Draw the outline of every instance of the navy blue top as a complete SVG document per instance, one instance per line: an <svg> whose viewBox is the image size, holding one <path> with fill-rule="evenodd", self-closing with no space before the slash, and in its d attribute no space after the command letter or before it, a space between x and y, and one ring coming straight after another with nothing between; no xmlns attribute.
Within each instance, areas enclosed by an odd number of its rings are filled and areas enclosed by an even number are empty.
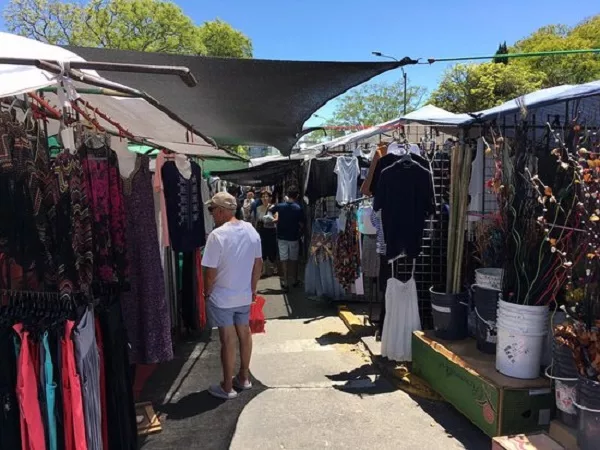
<svg viewBox="0 0 600 450"><path fill-rule="evenodd" d="M273 214L278 213L277 234L278 239L290 241L297 241L300 237L300 224L304 222L304 216L302 208L297 202L284 202L276 205L273 209Z"/></svg>
<svg viewBox="0 0 600 450"><path fill-rule="evenodd" d="M192 173L189 179L184 178L173 161L167 161L162 168L162 177L167 213L170 240L173 250L181 252L191 252L205 244L205 232L203 208L204 200L201 195L201 169L195 162L191 162Z"/></svg>

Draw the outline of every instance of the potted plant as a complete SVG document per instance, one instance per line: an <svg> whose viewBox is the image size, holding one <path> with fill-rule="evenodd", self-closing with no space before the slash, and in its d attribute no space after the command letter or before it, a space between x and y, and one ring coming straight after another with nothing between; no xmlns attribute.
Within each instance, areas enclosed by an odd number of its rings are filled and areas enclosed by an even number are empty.
<svg viewBox="0 0 600 450"><path fill-rule="evenodd" d="M435 334L440 338L450 340L457 340L466 338L468 334L467 321L467 310L468 292L464 289L463 276L463 260L465 245L466 220L468 204L468 194L471 166L463 162L472 160L472 146L466 143L463 129L459 145L454 146L452 150L450 171L451 181L449 205L449 218L446 286L432 286L430 290Z"/></svg>

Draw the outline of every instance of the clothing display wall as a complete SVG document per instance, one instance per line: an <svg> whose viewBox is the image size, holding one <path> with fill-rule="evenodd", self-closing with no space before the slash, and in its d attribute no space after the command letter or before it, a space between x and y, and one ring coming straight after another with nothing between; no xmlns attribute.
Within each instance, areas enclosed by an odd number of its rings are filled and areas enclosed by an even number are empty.
<svg viewBox="0 0 600 450"><path fill-rule="evenodd" d="M130 366L131 362L152 363L170 360L173 356L169 318L148 157L123 154L124 173L120 171L119 160L107 135L79 126L66 130L75 136L75 148L61 151L51 160L46 147L46 137L35 120L25 126L6 113L0 113L0 359L0 448L33 450L52 449L137 449L137 431ZM195 208L192 200L188 219L194 228Z"/></svg>

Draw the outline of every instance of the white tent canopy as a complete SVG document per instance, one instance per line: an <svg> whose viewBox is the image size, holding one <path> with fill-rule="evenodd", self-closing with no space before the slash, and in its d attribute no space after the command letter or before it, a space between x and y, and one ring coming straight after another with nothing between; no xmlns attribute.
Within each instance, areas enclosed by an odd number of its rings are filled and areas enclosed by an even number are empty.
<svg viewBox="0 0 600 450"><path fill-rule="evenodd" d="M440 126L456 126L471 118L470 114L456 114L430 104L427 104L421 108L405 115L400 118L401 123L417 123L425 125Z"/></svg>
<svg viewBox="0 0 600 450"><path fill-rule="evenodd" d="M138 138L150 141L160 142L165 148L198 156L223 157L231 157L228 153L217 148L201 136L195 135L192 146L180 144L186 141L188 129L143 99L139 98L86 94L81 94L82 98L114 120ZM32 66L0 64L0 98L22 94L49 87L58 87L63 77ZM66 49L0 31L0 58L15 58L39 60L61 63L72 61L84 61L81 57ZM105 83L109 83L117 89L123 86L101 77L96 71L84 70L85 74ZM55 106L59 106L57 96L53 94L46 94L46 99ZM112 125L98 117L100 124L108 130L116 131ZM86 86L78 82L73 85L79 89Z"/></svg>

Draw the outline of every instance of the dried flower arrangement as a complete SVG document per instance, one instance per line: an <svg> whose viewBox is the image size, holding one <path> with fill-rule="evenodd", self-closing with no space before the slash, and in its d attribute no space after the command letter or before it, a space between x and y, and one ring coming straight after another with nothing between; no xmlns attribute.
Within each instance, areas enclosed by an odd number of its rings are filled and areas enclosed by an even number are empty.
<svg viewBox="0 0 600 450"><path fill-rule="evenodd" d="M546 304L556 301L558 293L567 285L567 298L572 300L579 298L596 299L600 259L600 164L595 156L582 147L583 142L589 142L589 134L580 127L572 126L564 140L560 134L550 129L549 137L556 146L546 160L550 169L541 175L534 149L528 140L526 126L522 123L515 131L514 139L509 141L498 137L487 150L496 160L496 172L494 178L487 183L497 194L504 226L505 255L503 289L504 298L508 301L525 305ZM574 280L574 274L584 265L583 276ZM579 288L584 290L583 296L575 290Z"/></svg>
<svg viewBox="0 0 600 450"><path fill-rule="evenodd" d="M600 381L600 332L597 326L591 330L579 323L577 324L563 324L555 327L554 335L556 340L556 344L566 346L572 351L578 371L581 376Z"/></svg>
<svg viewBox="0 0 600 450"><path fill-rule="evenodd" d="M478 222L475 226L474 235L475 233L475 245L474 258L481 266L491 268L502 267L504 255L504 231L502 222L502 218L500 214L493 214Z"/></svg>

